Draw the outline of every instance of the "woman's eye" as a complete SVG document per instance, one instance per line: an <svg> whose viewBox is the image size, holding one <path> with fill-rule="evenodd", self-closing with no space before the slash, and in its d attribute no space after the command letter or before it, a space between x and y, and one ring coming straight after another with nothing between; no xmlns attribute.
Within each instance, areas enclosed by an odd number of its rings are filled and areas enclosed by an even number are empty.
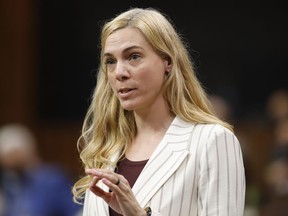
<svg viewBox="0 0 288 216"><path fill-rule="evenodd" d="M140 58L140 55L138 54L133 54L130 56L130 60L136 60Z"/></svg>
<svg viewBox="0 0 288 216"><path fill-rule="evenodd" d="M107 59L106 61L105 59L105 64L107 65L116 63L115 62L115 60L111 59Z"/></svg>

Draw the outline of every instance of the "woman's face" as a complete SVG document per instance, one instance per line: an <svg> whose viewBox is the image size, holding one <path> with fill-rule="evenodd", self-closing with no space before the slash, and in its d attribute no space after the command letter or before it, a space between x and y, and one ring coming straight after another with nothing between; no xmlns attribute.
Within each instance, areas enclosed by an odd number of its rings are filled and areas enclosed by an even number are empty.
<svg viewBox="0 0 288 216"><path fill-rule="evenodd" d="M165 77L165 71L170 72L170 67L169 62L158 55L156 53L140 32L134 28L125 28L116 31L107 38L104 49L104 58L103 60L106 65L107 73L109 82L115 94L116 94L124 109L129 110L133 110L139 112L143 112L148 111L154 108L160 110L161 106L165 106L165 101L163 97L162 88Z"/></svg>

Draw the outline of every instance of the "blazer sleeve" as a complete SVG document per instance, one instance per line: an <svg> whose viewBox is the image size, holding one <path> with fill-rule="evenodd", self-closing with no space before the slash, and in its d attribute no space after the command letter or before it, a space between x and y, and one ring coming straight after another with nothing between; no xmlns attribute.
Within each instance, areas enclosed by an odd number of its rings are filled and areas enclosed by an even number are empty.
<svg viewBox="0 0 288 216"><path fill-rule="evenodd" d="M244 212L245 194L245 174L242 153L240 143L234 134L230 131L220 126L217 126L207 135L208 139L205 145L203 146L199 161L200 167L199 187L198 208L200 216L208 215L212 216L216 215L227 216L243 216Z"/></svg>

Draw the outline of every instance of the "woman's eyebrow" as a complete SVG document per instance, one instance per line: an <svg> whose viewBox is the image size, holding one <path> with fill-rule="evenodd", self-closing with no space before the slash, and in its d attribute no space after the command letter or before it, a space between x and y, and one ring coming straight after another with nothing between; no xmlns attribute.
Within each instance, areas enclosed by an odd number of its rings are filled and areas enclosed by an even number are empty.
<svg viewBox="0 0 288 216"><path fill-rule="evenodd" d="M132 49L144 49L140 46L136 45L132 45L132 46L127 47L120 52L125 53L131 50ZM114 55L108 51L109 52L104 52L103 56L108 56L109 57Z"/></svg>

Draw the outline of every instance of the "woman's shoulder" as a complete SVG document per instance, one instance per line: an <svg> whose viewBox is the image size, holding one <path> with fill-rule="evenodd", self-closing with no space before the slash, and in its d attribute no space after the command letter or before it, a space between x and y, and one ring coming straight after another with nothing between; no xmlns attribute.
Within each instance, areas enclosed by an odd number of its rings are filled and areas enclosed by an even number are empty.
<svg viewBox="0 0 288 216"><path fill-rule="evenodd" d="M233 132L227 128L220 124L214 123L203 123L191 122L184 120L177 116L176 116L174 120L171 125L175 127L184 128L190 128L192 131L192 129L195 131L209 131L219 133L226 133L233 134Z"/></svg>

